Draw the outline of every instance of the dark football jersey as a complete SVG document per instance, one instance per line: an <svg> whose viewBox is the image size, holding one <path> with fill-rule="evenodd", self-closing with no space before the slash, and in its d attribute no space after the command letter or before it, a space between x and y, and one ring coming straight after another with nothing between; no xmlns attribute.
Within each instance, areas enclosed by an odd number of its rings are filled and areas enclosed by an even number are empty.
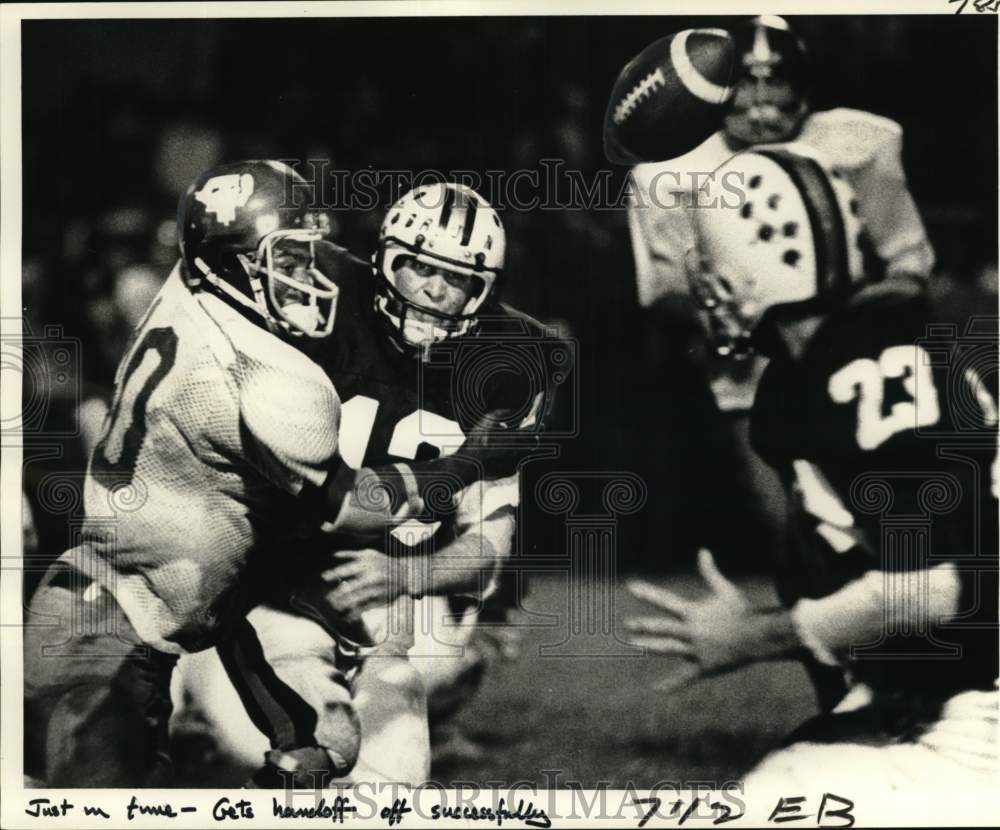
<svg viewBox="0 0 1000 830"><path fill-rule="evenodd" d="M555 342L538 322L499 303L484 311L474 333L433 345L422 358L414 349L399 349L390 338L390 323L374 308L372 266L333 246L320 245L317 254L318 265L340 288L334 329L322 361L340 399L339 453L351 467L374 466L396 462L423 461L456 451L465 440L465 432L485 413L500 410L508 415L510 426L541 426L552 404L553 388L545 369L546 345Z"/></svg>
<svg viewBox="0 0 1000 830"><path fill-rule="evenodd" d="M779 578L786 602L827 595L869 570L914 573L949 561L957 568L962 587L959 616L928 627L919 620L930 586L914 576L905 590L888 591L886 599L906 622L888 625L879 641L855 646L852 670L861 679L887 689L991 687L997 675L997 409L996 405L997 337L996 317L951 322L937 319L919 284L908 281L890 281L866 287L821 320L797 358L776 349L757 391L751 418L751 439L756 451L780 473L789 490L791 549Z"/></svg>

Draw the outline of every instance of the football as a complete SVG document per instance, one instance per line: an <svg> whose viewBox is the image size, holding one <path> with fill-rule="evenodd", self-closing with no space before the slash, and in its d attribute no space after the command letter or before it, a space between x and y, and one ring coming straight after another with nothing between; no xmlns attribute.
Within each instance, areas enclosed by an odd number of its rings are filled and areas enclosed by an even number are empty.
<svg viewBox="0 0 1000 830"><path fill-rule="evenodd" d="M664 161L681 155L693 149L721 127L726 104L732 94L732 81L735 65L735 51L732 37L725 30L713 29L686 29L659 39L647 47L621 70L612 90L604 122L605 154L611 163L632 165L641 162Z"/></svg>

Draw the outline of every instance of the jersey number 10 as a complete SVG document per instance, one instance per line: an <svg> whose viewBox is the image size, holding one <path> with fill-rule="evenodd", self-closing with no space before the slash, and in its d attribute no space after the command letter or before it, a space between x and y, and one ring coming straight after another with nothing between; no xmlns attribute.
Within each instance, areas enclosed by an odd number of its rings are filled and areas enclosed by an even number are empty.
<svg viewBox="0 0 1000 830"><path fill-rule="evenodd" d="M135 472L135 465L146 434L146 408L153 391L172 367L176 358L177 334L171 327L149 329L135 348L118 382L116 396L107 418L104 433L94 450L93 464L98 471L119 476L125 482L131 482ZM140 383L138 391L130 395L130 384ZM158 360L146 360L151 351L156 353Z"/></svg>

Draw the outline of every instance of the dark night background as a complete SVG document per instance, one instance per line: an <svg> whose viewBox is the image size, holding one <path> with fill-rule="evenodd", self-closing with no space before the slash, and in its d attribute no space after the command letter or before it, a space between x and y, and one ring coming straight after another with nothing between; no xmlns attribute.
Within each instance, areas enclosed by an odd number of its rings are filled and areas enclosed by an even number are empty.
<svg viewBox="0 0 1000 830"><path fill-rule="evenodd" d="M328 158L336 169L538 170L540 159L559 159L590 176L609 165L602 155L601 126L608 93L620 67L656 37L690 25L730 26L737 18L622 17L538 18L489 19L26 21L22 29L23 93L24 305L33 332L54 322L82 341L83 396L106 396L132 321L176 259L172 225L177 196L196 173L218 161L249 157ZM723 558L742 559L746 525L713 462L722 432L706 398L677 408L678 392L692 381L670 365L669 339L656 329L656 318L638 309L624 210L515 212L504 212L509 248L506 299L545 321L564 323L579 341L580 437L564 447L564 469L636 470L647 479L652 503L623 529L622 565L661 562L667 555L684 560L698 544L710 542ZM997 227L997 17L969 15L788 18L812 50L814 108L853 107L893 118L905 127L904 160L911 187L938 255L938 284L976 308L995 306ZM336 214L339 240L366 257L373 248L381 211ZM60 459L32 463L26 449L27 490L52 466L83 468L81 448L69 440ZM39 515L43 547L65 547L65 526ZM55 427L76 417L68 407L55 406L48 416ZM626 170L613 171L616 193Z"/></svg>

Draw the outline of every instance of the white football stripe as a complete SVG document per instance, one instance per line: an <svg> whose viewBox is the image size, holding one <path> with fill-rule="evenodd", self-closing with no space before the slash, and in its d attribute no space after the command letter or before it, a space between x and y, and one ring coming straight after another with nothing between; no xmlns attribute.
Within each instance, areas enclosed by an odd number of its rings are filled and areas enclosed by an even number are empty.
<svg viewBox="0 0 1000 830"><path fill-rule="evenodd" d="M714 104L721 103L729 99L733 92L732 87L719 85L705 78L692 64L687 52L686 46L688 38L694 33L715 34L727 34L723 31L714 29L701 29L697 30L685 30L677 34L671 43L671 60L680 80L691 93L703 101Z"/></svg>

